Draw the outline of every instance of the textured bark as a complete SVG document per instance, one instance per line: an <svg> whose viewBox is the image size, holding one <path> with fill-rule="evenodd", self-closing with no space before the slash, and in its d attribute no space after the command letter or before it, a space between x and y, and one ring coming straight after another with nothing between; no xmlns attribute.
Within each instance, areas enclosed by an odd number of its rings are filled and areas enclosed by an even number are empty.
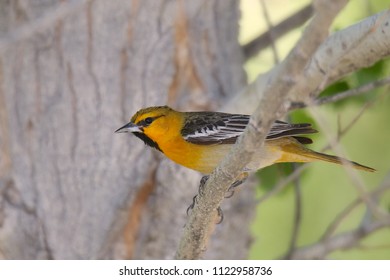
<svg viewBox="0 0 390 280"><path fill-rule="evenodd" d="M237 41L239 11L237 1L204 0L200 1L107 1L101 0L87 1L76 9L70 9L75 2L32 0L2 1L0 5L0 37L7 39L1 41L0 72L0 257L8 259L26 259L173 258L186 218L185 210L196 193L199 174L179 167L143 145L138 139L113 134L114 130L123 124L138 108L155 105L168 104L178 109L216 109L229 97L244 86L241 51ZM225 203L225 221L218 229L210 243L206 258L245 258L250 238L248 227L253 210L251 188L244 189Z"/></svg>

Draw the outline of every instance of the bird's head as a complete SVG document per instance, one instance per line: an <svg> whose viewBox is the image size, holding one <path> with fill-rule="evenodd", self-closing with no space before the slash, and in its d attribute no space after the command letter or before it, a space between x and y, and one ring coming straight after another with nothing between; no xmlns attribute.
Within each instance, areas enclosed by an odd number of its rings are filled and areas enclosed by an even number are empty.
<svg viewBox="0 0 390 280"><path fill-rule="evenodd" d="M169 133L169 129L172 124L172 116L177 112L167 106L161 106L157 107L153 107L145 108L140 110L131 118L130 122L116 130L115 132L118 133L130 132L142 140L148 145L157 149L161 151L161 150L158 144L158 139L164 139Z"/></svg>

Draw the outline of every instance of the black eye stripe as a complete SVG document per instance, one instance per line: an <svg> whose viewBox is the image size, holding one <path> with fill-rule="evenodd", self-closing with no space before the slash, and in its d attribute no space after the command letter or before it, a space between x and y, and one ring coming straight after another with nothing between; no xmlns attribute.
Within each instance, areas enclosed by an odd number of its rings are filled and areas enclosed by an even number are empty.
<svg viewBox="0 0 390 280"><path fill-rule="evenodd" d="M150 125L151 122L149 123L146 122L146 119L142 120L137 123L138 126L143 127L148 127L146 126Z"/></svg>
<svg viewBox="0 0 390 280"><path fill-rule="evenodd" d="M162 114L161 116L151 117L147 117L144 119L138 122L137 125L142 127L146 127L150 125L153 121L163 116Z"/></svg>

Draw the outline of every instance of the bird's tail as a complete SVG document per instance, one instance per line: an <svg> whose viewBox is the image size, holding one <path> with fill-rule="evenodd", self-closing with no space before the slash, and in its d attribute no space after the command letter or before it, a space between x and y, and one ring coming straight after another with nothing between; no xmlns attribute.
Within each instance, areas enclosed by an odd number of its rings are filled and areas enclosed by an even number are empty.
<svg viewBox="0 0 390 280"><path fill-rule="evenodd" d="M313 151L307 148L295 140L287 141L290 143L285 143L280 147L282 151L282 157L277 162L303 162L324 161L329 162L341 165L349 165L356 169L357 169L369 172L375 172L376 170L370 167L336 156L326 154Z"/></svg>
<svg viewBox="0 0 390 280"><path fill-rule="evenodd" d="M356 162L352 161L339 157L322 153L316 152L310 150L308 150L312 152L308 155L308 157L314 159L312 160L317 160L329 162L342 165L344 164L347 165L351 165L353 168L365 171L371 172L375 172L376 170L370 167L360 164Z"/></svg>

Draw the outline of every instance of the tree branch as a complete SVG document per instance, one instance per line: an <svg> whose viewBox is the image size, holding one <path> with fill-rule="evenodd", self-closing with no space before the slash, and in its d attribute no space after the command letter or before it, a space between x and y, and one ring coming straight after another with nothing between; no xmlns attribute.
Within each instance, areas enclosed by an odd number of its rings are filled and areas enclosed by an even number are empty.
<svg viewBox="0 0 390 280"><path fill-rule="evenodd" d="M321 239L321 241L313 245L298 249L293 252L291 256L292 259L323 259L328 254L336 250L345 250L354 247L365 237L378 230L386 227L390 227L390 215L387 213L380 217L379 220L374 221L372 215L365 215L357 228L351 231L330 237L341 221L347 215L358 205L364 201L360 196L349 205L339 214L331 225L327 229ZM377 200L380 195L389 190L389 173L379 187L370 193L371 200Z"/></svg>
<svg viewBox="0 0 390 280"><path fill-rule="evenodd" d="M292 181L294 181L294 199L295 203L294 216L294 220L293 227L289 248L286 254L286 258L288 258L295 249L296 248L299 235L299 233L302 221L302 197L301 182L300 178L302 177L298 177ZM293 167L293 172L295 172L298 168L296 163L292 163Z"/></svg>
<svg viewBox="0 0 390 280"><path fill-rule="evenodd" d="M297 92L297 86L304 77L304 69L321 43L328 34L328 29L334 18L347 1L323 1L315 1L315 10L319 11L307 27L300 40L285 60L277 67L277 74L273 76L262 94L262 98L244 133L233 147L231 151L211 175L191 214L187 223L176 254L176 259L198 259L206 248L207 241L212 230L212 214L220 205L228 188L241 173L245 166L249 163L254 152L262 146L266 136L273 122L287 113L288 105L287 98L298 94L304 100L310 91ZM259 91L257 80L247 88L246 93L250 94ZM321 83L319 79L317 86Z"/></svg>
<svg viewBox="0 0 390 280"><path fill-rule="evenodd" d="M351 97L360 95L365 93L371 90L388 85L390 84L390 77L386 77L386 78L368 83L356 88L350 89L346 91L338 93L333 95L320 98L317 99L310 103L310 106L318 106L330 103L332 103ZM308 104L307 104L301 102L297 103L292 103L289 110L293 110L308 107Z"/></svg>
<svg viewBox="0 0 390 280"><path fill-rule="evenodd" d="M262 50L270 46L274 42L287 33L305 23L313 14L313 8L311 4L306 6L280 23L270 29L253 40L243 46L243 50L246 61L247 60L254 56Z"/></svg>
<svg viewBox="0 0 390 280"><path fill-rule="evenodd" d="M349 167L347 162L343 162L342 166L348 175L348 177L351 181L353 186L366 205L374 215L380 215L380 212L376 204L367 193L367 186L359 175L356 169L352 169L350 165ZM318 110L314 107L308 107L312 117L316 120L316 122L320 127L332 148L335 153L342 158L346 158L345 152L343 148L338 141L331 137L332 133L330 126L323 114Z"/></svg>
<svg viewBox="0 0 390 280"><path fill-rule="evenodd" d="M276 46L275 41L276 43L276 40L274 32L275 31L272 24L267 8L266 3L265 5L265 0L260 0L261 8L262 6L263 15L267 25L267 29L269 30L269 34L270 44L274 58L274 63L277 64L278 64L280 60L279 57Z"/></svg>
<svg viewBox="0 0 390 280"><path fill-rule="evenodd" d="M390 216L387 212L380 216L377 220L373 220L373 217L370 212L362 218L360 225L355 229L351 231L333 236L332 235L335 231L343 219L348 215L359 205L364 202L363 197L359 197L351 202L342 212L338 214L334 220L325 231L319 242L309 246L294 250L289 257L291 259L323 259L328 254L337 250L343 250L351 248L355 246L366 236L378 230L386 227L390 227ZM387 191L390 189L390 173L388 173L382 183L374 190L369 193L370 199L375 201Z"/></svg>
<svg viewBox="0 0 390 280"><path fill-rule="evenodd" d="M308 92L311 94L300 95L298 94L293 101L297 103L301 102L303 103L318 95L318 91L326 86L352 72L362 68L367 67L384 58L390 54L390 50L388 46L390 45L390 11L386 10L357 23L345 29L339 31L330 36L320 46L305 69L304 76L295 87L297 93L304 92ZM244 90L232 98L223 108L224 111L244 113L251 114L255 109L271 80L275 79L279 72L280 65L268 72L259 76L256 81L256 90Z"/></svg>
<svg viewBox="0 0 390 280"><path fill-rule="evenodd" d="M372 222L370 224L345 233L339 234L333 237L310 246L295 250L291 256L291 259L322 259L328 254L333 251L338 250L343 250L351 248L355 246L361 239L374 232L385 227L390 227L390 218L380 221Z"/></svg>
<svg viewBox="0 0 390 280"><path fill-rule="evenodd" d="M324 240L329 239L336 230L341 223L341 221L345 219L355 208L363 202L361 198L362 197L358 197L346 207L345 207L343 211L338 214L334 220L330 223L328 227L325 231L321 239L322 240ZM375 200L377 200L379 196L390 189L390 173L388 173L385 179L380 186L370 193L370 196Z"/></svg>

